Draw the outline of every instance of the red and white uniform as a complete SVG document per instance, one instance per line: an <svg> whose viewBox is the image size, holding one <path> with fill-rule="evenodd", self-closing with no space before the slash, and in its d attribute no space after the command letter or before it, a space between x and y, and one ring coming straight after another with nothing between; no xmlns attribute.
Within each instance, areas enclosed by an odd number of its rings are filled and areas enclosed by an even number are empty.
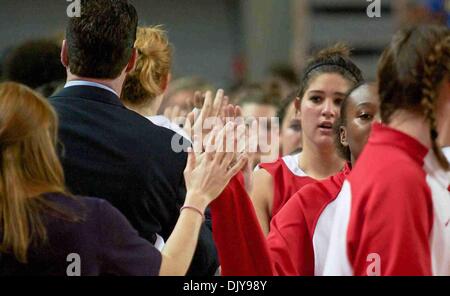
<svg viewBox="0 0 450 296"><path fill-rule="evenodd" d="M328 244L335 209L334 202L350 169L347 165L343 171L323 181L309 184L305 186L291 197L283 208L272 219L269 235L266 239L259 226L253 206L244 188L242 174L235 177L219 198L214 201L211 205L213 220L213 232L222 268L222 275L322 275Z"/></svg>
<svg viewBox="0 0 450 296"><path fill-rule="evenodd" d="M442 148L442 150L448 161L450 162L450 147L446 147Z"/></svg>
<svg viewBox="0 0 450 296"><path fill-rule="evenodd" d="M450 199L448 174L441 169L432 151L410 136L381 124L374 122L368 142L343 187L336 200L336 211L324 271L324 275L450 275Z"/></svg>
<svg viewBox="0 0 450 296"><path fill-rule="evenodd" d="M262 163L258 165L259 169L264 169L273 177L273 186L274 190L273 195L273 203L271 217L275 216L278 212L289 199L290 197L304 186L316 181L316 180L306 175L306 173L298 167L300 153L293 155L288 155L280 158L276 161L271 163Z"/></svg>
<svg viewBox="0 0 450 296"><path fill-rule="evenodd" d="M448 146L443 148L442 149L442 150L449 163L450 163L450 147ZM448 190L450 193L450 186L449 184Z"/></svg>

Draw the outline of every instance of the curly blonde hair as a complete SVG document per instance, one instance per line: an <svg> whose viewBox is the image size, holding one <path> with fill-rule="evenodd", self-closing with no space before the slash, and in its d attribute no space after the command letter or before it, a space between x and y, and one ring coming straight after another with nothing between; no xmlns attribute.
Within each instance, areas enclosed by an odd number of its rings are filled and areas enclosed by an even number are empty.
<svg viewBox="0 0 450 296"><path fill-rule="evenodd" d="M161 25L150 27L138 27L135 47L138 52L138 56L135 69L126 78L121 98L125 102L134 105L141 105L150 102L163 93L162 84L167 77L170 71L172 59L172 47L169 42L166 33Z"/></svg>

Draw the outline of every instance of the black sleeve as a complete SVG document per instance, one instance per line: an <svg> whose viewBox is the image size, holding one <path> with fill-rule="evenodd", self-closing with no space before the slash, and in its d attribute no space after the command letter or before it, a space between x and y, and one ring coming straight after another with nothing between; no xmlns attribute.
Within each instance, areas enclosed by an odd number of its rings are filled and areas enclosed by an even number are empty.
<svg viewBox="0 0 450 296"><path fill-rule="evenodd" d="M208 228L212 231L212 219L210 207L208 206L205 211L205 223Z"/></svg>
<svg viewBox="0 0 450 296"><path fill-rule="evenodd" d="M192 262L187 272L187 276L213 276L219 266L219 260L215 244L213 240L211 217L209 208L207 208L205 212L205 220L200 229L198 242ZM179 209L184 203L186 193L186 189L183 171L181 171L181 179L177 189L179 204ZM184 155L184 166L186 165L187 155Z"/></svg>
<svg viewBox="0 0 450 296"><path fill-rule="evenodd" d="M140 237L137 232L120 212L106 201L102 200L99 204L98 219L99 225L100 249L102 268L102 273L118 275L131 275L154 276L159 274L162 259L161 254L153 245L146 240Z"/></svg>
<svg viewBox="0 0 450 296"><path fill-rule="evenodd" d="M204 223L203 223L200 229L199 240L194 255L192 262L187 273L187 276L213 276L219 266L219 261L215 243L214 243L211 229Z"/></svg>

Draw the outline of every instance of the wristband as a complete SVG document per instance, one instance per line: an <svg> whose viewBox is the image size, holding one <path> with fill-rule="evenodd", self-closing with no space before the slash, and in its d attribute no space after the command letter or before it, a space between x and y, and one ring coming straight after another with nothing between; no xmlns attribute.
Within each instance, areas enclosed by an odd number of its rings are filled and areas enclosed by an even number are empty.
<svg viewBox="0 0 450 296"><path fill-rule="evenodd" d="M205 217L203 212L199 209L193 206L185 205L181 207L180 212L180 213L185 209L189 209L193 210L202 216L202 220L205 221Z"/></svg>

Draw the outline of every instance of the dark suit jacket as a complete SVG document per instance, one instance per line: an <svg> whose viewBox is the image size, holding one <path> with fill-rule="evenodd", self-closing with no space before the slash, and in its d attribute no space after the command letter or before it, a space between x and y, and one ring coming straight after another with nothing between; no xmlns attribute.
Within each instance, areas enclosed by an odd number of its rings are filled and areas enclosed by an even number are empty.
<svg viewBox="0 0 450 296"><path fill-rule="evenodd" d="M142 116L126 108L115 94L107 90L90 86L70 86L53 95L50 100L59 115L59 139L61 143L60 157L63 165L68 188L74 194L105 198L121 211L138 231L140 235L153 243L158 232L166 241L175 225L179 215L179 210L185 199L185 187L183 173L188 154L174 152L171 146L173 131L155 125ZM201 230L199 242L189 274L194 275L213 274L218 265L217 256L210 229L204 225Z"/></svg>

